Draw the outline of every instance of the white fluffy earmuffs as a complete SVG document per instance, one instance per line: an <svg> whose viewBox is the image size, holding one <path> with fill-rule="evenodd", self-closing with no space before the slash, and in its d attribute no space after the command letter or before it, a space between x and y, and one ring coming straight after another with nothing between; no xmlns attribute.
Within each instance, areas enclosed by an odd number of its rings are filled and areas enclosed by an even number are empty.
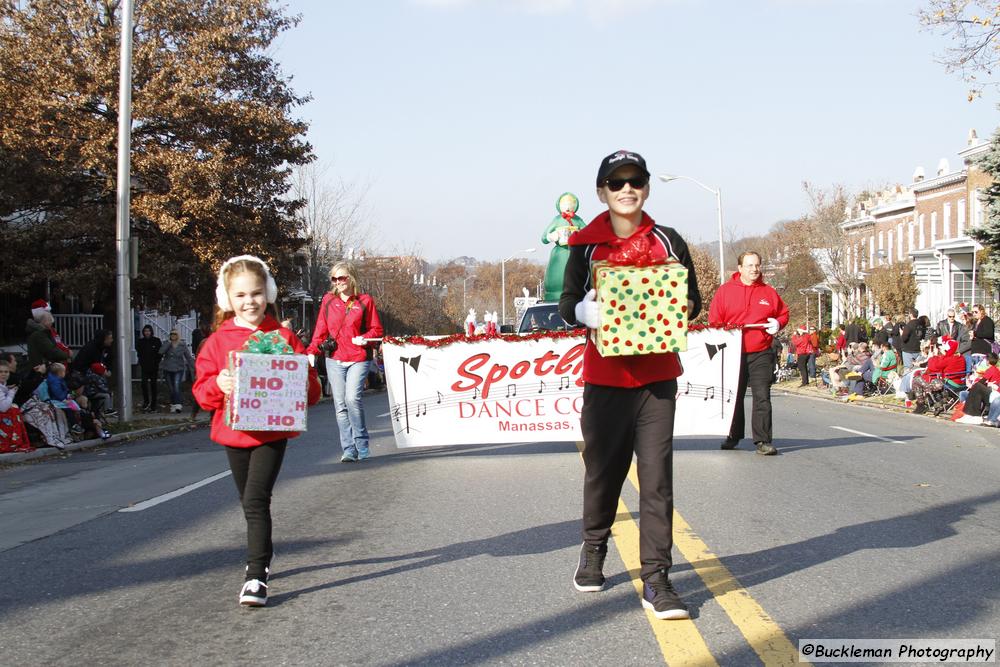
<svg viewBox="0 0 1000 667"><path fill-rule="evenodd" d="M259 263L263 268L266 275L266 279L265 292L267 303L275 303L277 298L277 288L274 280L266 263L258 257L250 255L239 255L231 258L225 261L220 268L218 274L216 293L217 304L222 311L227 312L234 310L229 299L225 283L225 274L228 267L233 264L240 261L249 261Z"/></svg>

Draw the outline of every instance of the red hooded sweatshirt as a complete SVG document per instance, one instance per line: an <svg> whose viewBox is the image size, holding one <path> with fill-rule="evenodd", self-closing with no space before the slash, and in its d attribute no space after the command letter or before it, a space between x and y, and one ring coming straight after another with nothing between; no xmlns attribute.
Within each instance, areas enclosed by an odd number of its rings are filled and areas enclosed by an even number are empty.
<svg viewBox="0 0 1000 667"><path fill-rule="evenodd" d="M710 305L709 316L709 325L719 327L737 325L765 323L769 317L777 320L780 328L786 327L789 319L789 309L774 288L764 283L762 274L750 286L743 284L738 271L733 273L731 279L717 290ZM743 337L743 353L760 352L769 349L773 340L773 336L765 332L763 328L745 328L742 333Z"/></svg>
<svg viewBox="0 0 1000 667"><path fill-rule="evenodd" d="M337 349L331 357L337 361L358 362L368 359L368 346L358 346L353 343L353 338L359 336L366 338L383 338L383 329L372 298L367 294L360 294L353 296L346 302L338 296L328 292L324 297L321 303L313 336L307 351L311 354L320 354L319 346L329 337L337 340Z"/></svg>
<svg viewBox="0 0 1000 667"><path fill-rule="evenodd" d="M219 372L228 367L228 352L243 349L245 342L254 331L268 332L276 330L292 346L296 353L305 354L305 348L291 330L283 327L269 314L255 331L238 326L233 318L228 319L210 336L204 340L196 360L196 379L192 388L195 399L203 409L213 411L210 438L221 445L244 448L254 447L264 443L297 436L298 432L276 431L234 431L225 424L225 396L215 380ZM308 404L315 405L321 397L321 389L315 367L309 367Z"/></svg>
<svg viewBox="0 0 1000 667"><path fill-rule="evenodd" d="M697 316L701 307L701 299L694 267L686 244L673 228L656 225L651 217L643 213L641 223L632 236L624 239L617 236L612 228L609 212L605 211L584 228L571 236L568 241L571 250L567 265L559 308L561 316L569 323L575 324L575 306L591 288L591 262L618 257L625 253L635 251L658 262L679 261L688 269L688 298L694 308L688 314L689 321ZM670 353L609 357L602 357L588 334L584 355L582 378L585 383L599 385L631 388L677 378L683 371L677 354Z"/></svg>

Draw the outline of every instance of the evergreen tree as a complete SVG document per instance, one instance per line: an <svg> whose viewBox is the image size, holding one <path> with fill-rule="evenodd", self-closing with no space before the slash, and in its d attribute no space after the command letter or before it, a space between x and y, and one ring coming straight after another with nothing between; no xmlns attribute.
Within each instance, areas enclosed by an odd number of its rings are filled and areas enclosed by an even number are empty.
<svg viewBox="0 0 1000 667"><path fill-rule="evenodd" d="M982 226L970 229L969 234L985 246L986 259L980 268L982 277L995 287L1000 285L1000 127L993 135L989 150L977 160L976 165L986 174L992 176L992 181L983 194L984 222Z"/></svg>

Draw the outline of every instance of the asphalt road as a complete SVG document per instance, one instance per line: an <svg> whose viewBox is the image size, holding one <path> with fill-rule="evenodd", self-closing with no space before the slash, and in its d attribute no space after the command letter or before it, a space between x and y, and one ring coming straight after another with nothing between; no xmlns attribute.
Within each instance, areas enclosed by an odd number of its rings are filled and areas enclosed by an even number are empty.
<svg viewBox="0 0 1000 667"><path fill-rule="evenodd" d="M290 445L273 503L276 550L268 608L241 609L236 602L243 572L245 527L222 449L209 442L206 429L9 468L0 472L0 572L0 663L12 665L148 664L427 665L478 664L528 665L791 664L800 638L996 638L1000 620L1000 431L794 396L775 398L776 457L718 450L718 439L683 438L676 442L677 553L671 578L693 609L693 622L654 621L642 610L629 571L637 566L634 550L639 495L628 481L606 569L611 586L599 594L576 593L570 582L578 551L582 465L574 442L400 450L393 446L384 393L366 398L375 458L359 464L340 464L331 404L318 405L310 414L310 431ZM180 490L185 492L147 506L145 502Z"/></svg>

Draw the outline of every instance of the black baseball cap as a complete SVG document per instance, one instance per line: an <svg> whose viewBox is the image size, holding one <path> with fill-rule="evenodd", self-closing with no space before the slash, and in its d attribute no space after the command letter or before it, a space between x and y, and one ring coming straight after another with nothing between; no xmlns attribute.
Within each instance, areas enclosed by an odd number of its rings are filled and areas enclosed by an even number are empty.
<svg viewBox="0 0 1000 667"><path fill-rule="evenodd" d="M648 179L650 175L643 157L637 153L625 150L620 150L602 159L597 176L596 185L601 187L606 179L617 169L626 165L634 165L640 168Z"/></svg>

